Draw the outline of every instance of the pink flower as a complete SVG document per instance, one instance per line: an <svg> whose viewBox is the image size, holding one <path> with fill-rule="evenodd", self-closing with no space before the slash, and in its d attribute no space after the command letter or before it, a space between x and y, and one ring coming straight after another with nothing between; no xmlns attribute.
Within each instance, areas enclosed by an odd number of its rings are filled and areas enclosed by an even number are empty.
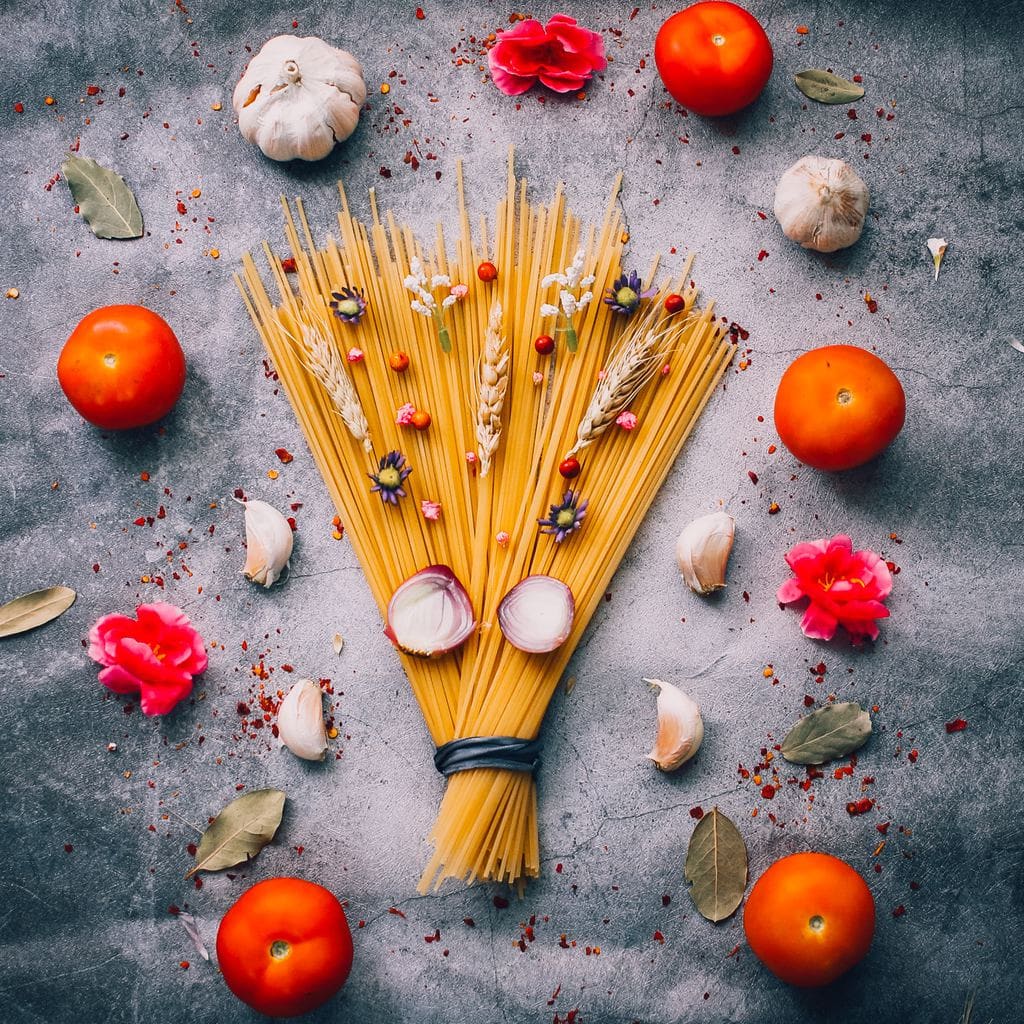
<svg viewBox="0 0 1024 1024"><path fill-rule="evenodd" d="M579 26L574 19L563 14L555 14L545 26L533 19L521 20L515 27L499 32L496 42L487 54L492 78L497 87L508 95L519 95L530 89L539 79L542 84L559 93L577 92L589 81L594 71L604 70L607 66L603 37L598 33Z"/></svg>
<svg viewBox="0 0 1024 1024"><path fill-rule="evenodd" d="M634 413L627 411L623 411L616 419L616 424L626 431L631 431L638 425L638 418Z"/></svg>
<svg viewBox="0 0 1024 1024"><path fill-rule="evenodd" d="M883 602L892 590L892 577L886 564L876 553L866 550L853 552L851 538L842 534L829 539L796 544L784 557L796 576L781 584L776 599L783 605L808 597L809 603L800 622L805 636L830 641L841 624L856 643L866 638L876 639L879 633L875 620L889 616L890 612Z"/></svg>
<svg viewBox="0 0 1024 1024"><path fill-rule="evenodd" d="M407 426L412 424L414 415L416 411L415 406L411 403L406 403L399 408L396 413L396 424L400 426Z"/></svg>
<svg viewBox="0 0 1024 1024"><path fill-rule="evenodd" d="M510 534L506 531L502 530L496 534L495 539L498 544L502 549L507 548L510 542Z"/></svg>
<svg viewBox="0 0 1024 1024"><path fill-rule="evenodd" d="M364 358L364 354L362 350L356 347L351 347L347 354L346 358L349 363L356 363L361 362Z"/></svg>
<svg viewBox="0 0 1024 1024"><path fill-rule="evenodd" d="M459 300L465 297L468 293L468 286L465 284L456 284L450 288L450 294Z"/></svg>
<svg viewBox="0 0 1024 1024"><path fill-rule="evenodd" d="M429 521L439 521L441 514L441 503L425 499L421 501L421 511L424 518Z"/></svg>
<svg viewBox="0 0 1024 1024"><path fill-rule="evenodd" d="M472 451L466 451L465 456L466 462L471 466L475 465L477 461L477 454Z"/></svg>
<svg viewBox="0 0 1024 1024"><path fill-rule="evenodd" d="M137 620L118 614L104 615L90 629L88 655L104 667L98 677L102 684L118 694L140 693L142 710L145 715L165 715L192 692L193 677L206 670L208 662L203 639L180 609L163 601L137 606Z"/></svg>

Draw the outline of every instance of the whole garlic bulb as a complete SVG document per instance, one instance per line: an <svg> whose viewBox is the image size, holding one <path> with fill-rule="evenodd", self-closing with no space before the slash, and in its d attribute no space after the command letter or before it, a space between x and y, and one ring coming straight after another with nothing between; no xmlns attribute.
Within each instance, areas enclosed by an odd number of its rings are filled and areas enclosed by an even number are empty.
<svg viewBox="0 0 1024 1024"><path fill-rule="evenodd" d="M259 146L266 156L279 161L297 158L309 161L318 160L328 155L336 143L349 137L357 125L361 106L367 96L361 65L350 53L333 47L319 38L282 35L270 39L252 59L233 91L233 105L243 137Z"/></svg>
<svg viewBox="0 0 1024 1024"><path fill-rule="evenodd" d="M279 707L277 720L279 739L297 756L306 760L323 761L328 744L323 712L323 692L316 683L308 679L301 679L293 685Z"/></svg>
<svg viewBox="0 0 1024 1024"><path fill-rule="evenodd" d="M676 546L676 556L682 579L692 591L701 595L706 595L724 587L726 566L733 544L735 528L734 518L724 512L720 511L703 516L687 524L679 535Z"/></svg>
<svg viewBox="0 0 1024 1024"><path fill-rule="evenodd" d="M239 503L245 506L245 517L247 556L242 572L251 581L268 588L280 579L287 568L294 544L293 532L286 518L272 506L260 500L252 499Z"/></svg>
<svg viewBox="0 0 1024 1024"><path fill-rule="evenodd" d="M695 755L703 740L704 728L699 706L692 698L672 684L657 679L644 679L648 684L659 690L657 700L658 730L654 745L648 756L662 771L673 771Z"/></svg>
<svg viewBox="0 0 1024 1024"><path fill-rule="evenodd" d="M869 203L868 187L850 166L841 160L807 155L789 168L778 182L774 203L775 215L786 236L807 248L822 252L831 252L850 246L860 238Z"/></svg>

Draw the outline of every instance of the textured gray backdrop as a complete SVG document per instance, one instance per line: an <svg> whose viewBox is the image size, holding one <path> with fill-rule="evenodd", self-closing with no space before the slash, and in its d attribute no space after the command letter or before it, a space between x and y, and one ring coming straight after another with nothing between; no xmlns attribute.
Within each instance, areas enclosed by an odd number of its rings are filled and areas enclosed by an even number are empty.
<svg viewBox="0 0 1024 1024"><path fill-rule="evenodd" d="M79 590L78 604L56 624L0 645L0 686L4 702L0 1018L14 1022L235 1022L253 1018L195 952L168 907L189 908L211 948L220 915L250 881L289 872L323 882L347 900L357 948L350 985L315 1021L549 1021L578 1008L577 1021L957 1021L967 991L978 988L978 1020L1019 1021L1019 938L1022 925L1020 779L1021 373L1019 292L1024 241L1021 4L752 2L775 44L776 69L763 97L741 116L711 123L668 106L652 63L653 36L670 7L566 2L564 9L605 34L613 63L580 101L530 92L518 107L474 70L475 38L507 23L507 6L415 4L146 2L97 5L0 3L3 246L0 298L0 598L61 581ZM487 888L414 895L442 782L431 769L428 739L348 543L330 539L331 507L284 399L264 373L261 349L229 277L243 252L282 234L277 195L301 193L316 231L331 230L339 175L364 216L367 188L426 234L452 211L455 157L463 156L474 208L492 211L510 141L538 199L563 178L573 207L594 218L619 167L636 265L657 251L699 252L695 278L749 334L750 368L731 372L664 487L570 669L579 683L551 704L540 783L543 877L503 910ZM877 940L867 962L828 992L800 993L769 977L744 945L740 915L716 927L694 913L681 878L693 807L718 805L742 827L755 876L780 854L813 847L842 855L866 874L878 904ZM229 100L250 48L293 25L357 53L369 81L369 104L355 137L317 166L275 166L239 138ZM837 477L805 470L772 443L771 400L780 372L799 351L839 340L875 347L896 369L908 393L907 428L875 465ZM143 302L167 317L190 362L185 396L161 429L110 437L84 425L58 392L53 367L64 338L87 310L111 302ZM181 604L216 647L194 703L159 721L128 713L98 685L82 641L97 615L161 597ZM900 565L880 643L862 650L807 641L773 597L790 543L844 530ZM738 774L803 711L803 697L834 694L880 707L854 777L817 781L813 806L786 770L773 802ZM850 160L872 188L870 221L858 246L826 260L787 243L770 214L775 180L794 159L813 151ZM334 679L341 759L308 767L242 727L237 703L250 700L260 657L278 686L301 674ZM290 797L278 840L239 876L209 875L201 892L182 880L193 830L245 786L281 785ZM117 168L133 186L146 217L146 238L124 244L93 239L54 173L80 137L80 152ZM236 486L280 505L302 502L292 579L270 594L244 582ZM728 591L708 602L683 592L671 556L679 525L723 500L738 524ZM644 761L655 719L643 675L679 681L704 705L708 735L696 763L667 778ZM867 93L855 111L802 102L790 75L813 65L862 76ZM924 240L934 234L951 240L941 277L934 284ZM845 812L867 775L876 808L859 818ZM962 715L967 731L947 736L943 723ZM329 648L335 631L347 640L340 659ZM535 941L516 945L533 914ZM286 467L273 454L282 445L296 454Z"/></svg>

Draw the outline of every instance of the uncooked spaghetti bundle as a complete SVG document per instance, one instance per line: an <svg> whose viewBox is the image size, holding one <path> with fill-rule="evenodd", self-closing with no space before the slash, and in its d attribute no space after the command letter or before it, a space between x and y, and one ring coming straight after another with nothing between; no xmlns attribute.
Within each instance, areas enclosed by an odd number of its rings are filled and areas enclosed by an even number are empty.
<svg viewBox="0 0 1024 1024"><path fill-rule="evenodd" d="M342 188L339 239L316 246L300 200L284 206L286 236L295 264L294 285L270 247L264 244L274 295L268 291L252 258L246 256L237 282L350 537L437 748L434 766L448 777L420 890L438 886L447 878L520 883L540 870L535 781L544 713L564 669L663 480L730 361L733 349L709 304L698 310L688 262L679 280L657 283L657 259L643 277L622 267L624 236L613 189L602 224L585 228L567 208L560 188L548 205L532 205L509 156L507 188L491 228L483 217L473 233L458 168L458 233L451 254L442 227L428 249L390 215L381 216L371 191L371 223L355 221Z"/></svg>

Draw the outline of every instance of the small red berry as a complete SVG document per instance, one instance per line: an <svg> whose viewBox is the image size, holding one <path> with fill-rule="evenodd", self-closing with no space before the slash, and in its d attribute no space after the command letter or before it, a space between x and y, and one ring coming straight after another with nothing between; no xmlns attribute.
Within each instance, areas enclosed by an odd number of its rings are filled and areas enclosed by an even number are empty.
<svg viewBox="0 0 1024 1024"><path fill-rule="evenodd" d="M581 470L580 462L575 457L570 457L563 460L559 465L559 472L565 479L572 479L578 476Z"/></svg>
<svg viewBox="0 0 1024 1024"><path fill-rule="evenodd" d="M431 423L431 418L429 412L418 410L412 415L411 422L415 429L422 431L428 428Z"/></svg>
<svg viewBox="0 0 1024 1024"><path fill-rule="evenodd" d="M392 354L389 358L389 365L392 370L398 373L405 372L409 366L410 362L408 355L401 350Z"/></svg>
<svg viewBox="0 0 1024 1024"><path fill-rule="evenodd" d="M667 296L664 302L664 308L667 313L674 314L682 310L685 305L685 301L682 295L673 293Z"/></svg>
<svg viewBox="0 0 1024 1024"><path fill-rule="evenodd" d="M541 335L536 338L534 342L535 350L542 355L550 355L554 349L554 340L551 336Z"/></svg>
<svg viewBox="0 0 1024 1024"><path fill-rule="evenodd" d="M477 275L480 280L486 283L492 282L497 279L498 273L497 269L492 262L485 261L480 263L477 269Z"/></svg>

